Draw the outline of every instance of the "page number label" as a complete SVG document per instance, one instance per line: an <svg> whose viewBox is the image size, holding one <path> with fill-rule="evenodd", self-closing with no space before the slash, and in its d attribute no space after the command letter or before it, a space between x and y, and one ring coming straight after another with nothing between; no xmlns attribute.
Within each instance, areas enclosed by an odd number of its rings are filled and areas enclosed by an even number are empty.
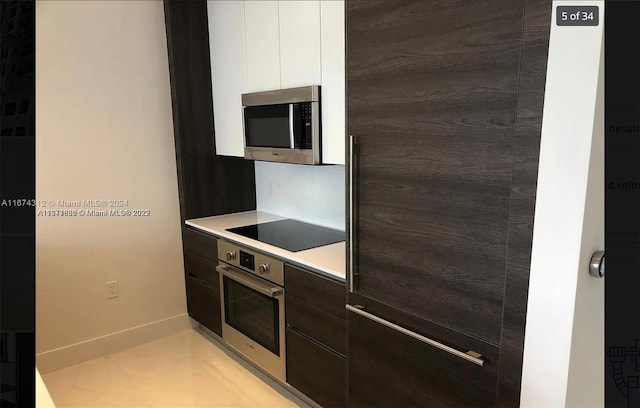
<svg viewBox="0 0 640 408"><path fill-rule="evenodd" d="M556 22L557 26L599 26L599 6L558 6L556 10Z"/></svg>

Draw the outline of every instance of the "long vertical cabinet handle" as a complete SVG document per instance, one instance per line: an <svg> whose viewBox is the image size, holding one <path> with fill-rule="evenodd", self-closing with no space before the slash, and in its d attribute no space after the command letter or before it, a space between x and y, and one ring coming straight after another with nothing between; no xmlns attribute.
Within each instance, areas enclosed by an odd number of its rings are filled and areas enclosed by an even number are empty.
<svg viewBox="0 0 640 408"><path fill-rule="evenodd" d="M355 157L354 153L355 137L352 135L349 136L349 290L352 294L354 290L354 247L355 229L354 225L355 221L355 213L354 202L355 204L354 195L355 191L354 187L355 183L354 176L355 176L354 169L354 161Z"/></svg>

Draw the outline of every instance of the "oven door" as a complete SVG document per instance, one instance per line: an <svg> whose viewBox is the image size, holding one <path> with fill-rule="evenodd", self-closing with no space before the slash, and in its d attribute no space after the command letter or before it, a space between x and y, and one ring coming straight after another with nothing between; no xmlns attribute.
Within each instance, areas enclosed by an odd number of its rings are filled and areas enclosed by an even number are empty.
<svg viewBox="0 0 640 408"><path fill-rule="evenodd" d="M222 309L222 337L227 344L278 379L286 382L285 337L284 306L284 289L277 285L257 277L232 266L222 264L217 267L220 277L221 303Z"/></svg>

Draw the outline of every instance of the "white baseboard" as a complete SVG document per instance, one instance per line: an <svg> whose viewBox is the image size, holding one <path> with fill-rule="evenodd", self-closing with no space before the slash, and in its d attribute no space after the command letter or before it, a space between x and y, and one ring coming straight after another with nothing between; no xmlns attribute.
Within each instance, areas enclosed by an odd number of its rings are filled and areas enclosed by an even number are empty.
<svg viewBox="0 0 640 408"><path fill-rule="evenodd" d="M59 348L36 354L36 364L39 371L43 374L119 351L186 330L192 329L189 317L186 313L142 325Z"/></svg>

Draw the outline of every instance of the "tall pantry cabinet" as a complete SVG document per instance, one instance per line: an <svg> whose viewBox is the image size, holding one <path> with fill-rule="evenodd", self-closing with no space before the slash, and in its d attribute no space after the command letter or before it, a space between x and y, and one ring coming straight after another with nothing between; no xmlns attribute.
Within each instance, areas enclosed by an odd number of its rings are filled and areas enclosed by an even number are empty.
<svg viewBox="0 0 640 408"><path fill-rule="evenodd" d="M393 1L347 0L346 7L347 129L352 137L348 143L349 224L348 331L348 405L359 406L518 406L541 121L551 9L551 2L536 0L430 1L403 0Z"/></svg>

